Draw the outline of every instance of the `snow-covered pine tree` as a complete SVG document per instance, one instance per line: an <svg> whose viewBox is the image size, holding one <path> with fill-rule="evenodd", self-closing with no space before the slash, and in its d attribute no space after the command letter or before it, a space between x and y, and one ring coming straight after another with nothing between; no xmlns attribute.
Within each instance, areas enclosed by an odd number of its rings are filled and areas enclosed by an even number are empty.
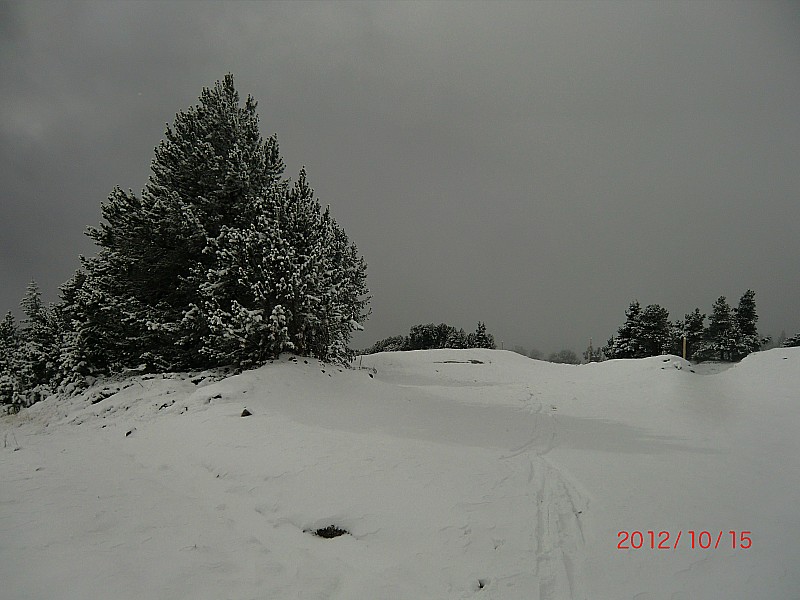
<svg viewBox="0 0 800 600"><path fill-rule="evenodd" d="M19 340L19 336L15 319L12 313L8 312L0 323L0 373L5 374L10 372L12 368L14 357L18 354Z"/></svg>
<svg viewBox="0 0 800 600"><path fill-rule="evenodd" d="M90 287L86 285L87 275L85 271L79 269L71 278L60 287L60 301L55 307L57 316L62 332L57 379L59 389L68 393L82 388L91 382L92 377L110 372L111 367L105 354L101 349L110 347L111 343L107 338L109 332L114 331L117 324L102 321L101 304Z"/></svg>
<svg viewBox="0 0 800 600"><path fill-rule="evenodd" d="M17 362L20 357L20 341L17 326L13 314L9 311L0 324L0 405L8 407L14 403L14 393L18 386L17 379L18 366Z"/></svg>
<svg viewBox="0 0 800 600"><path fill-rule="evenodd" d="M742 358L752 352L757 352L767 340L759 337L756 323L758 319L754 297L756 293L752 290L747 290L740 299L738 305L733 312L734 318L742 336L740 344L744 346L745 353L737 358Z"/></svg>
<svg viewBox="0 0 800 600"><path fill-rule="evenodd" d="M435 348L436 338L435 326L434 323L416 325L411 327L409 333L409 346L411 350L425 350Z"/></svg>
<svg viewBox="0 0 800 600"><path fill-rule="evenodd" d="M642 312L638 321L639 334L637 340L641 357L654 356L669 353L672 343L672 329L669 320L669 312L658 304L650 304Z"/></svg>
<svg viewBox="0 0 800 600"><path fill-rule="evenodd" d="M360 255L356 245L349 240L345 232L330 214L330 207L327 207L322 216L322 230L325 234L322 240L323 268L319 271L322 275L321 284L318 289L321 300L319 316L324 334L317 338L313 355L344 362L354 356L348 347L353 331L362 329L363 324L370 314L369 305L370 296L366 284L366 262Z"/></svg>
<svg viewBox="0 0 800 600"><path fill-rule="evenodd" d="M288 339L287 315L282 303L289 284L284 276L296 263L294 249L285 239L279 225L281 200L276 190L265 190L265 194L253 198L248 209L252 220L247 227L225 226L213 243L214 261L206 273L206 280L199 286L203 304L193 306L193 311L207 323L201 351L218 364L237 363L244 365L257 364L277 355L283 350L295 348Z"/></svg>
<svg viewBox="0 0 800 600"><path fill-rule="evenodd" d="M466 344L466 335L461 329L462 338L455 328L444 323L437 325L430 323L425 325L417 325L412 327L409 334L409 342L411 349L418 350L464 347L466 346L457 344ZM450 343L458 345L449 345Z"/></svg>
<svg viewBox="0 0 800 600"><path fill-rule="evenodd" d="M700 313L699 308L696 308L692 313L687 313L682 324L682 328L681 334L686 337L687 355L687 359L695 359L695 353L701 348L704 339L705 329L704 321L707 315Z"/></svg>
<svg viewBox="0 0 800 600"><path fill-rule="evenodd" d="M454 327L450 329L445 345L446 348L463 349L468 347L468 338L467 334L463 328L456 330Z"/></svg>
<svg viewBox="0 0 800 600"><path fill-rule="evenodd" d="M151 369L163 370L204 366L209 360L200 351L206 326L196 308L202 304L199 289L215 259L214 244L226 227L239 226L252 198L271 186L282 175L283 165L274 136L264 143L259 132L256 102L249 97L242 108L231 74L203 91L198 105L178 114L155 151L150 179L140 198L117 187L103 206L104 224L88 231L100 249L96 257L83 261L87 277L84 284L99 310L87 316L90 327L104 331L102 352L113 367L145 365Z"/></svg>
<svg viewBox="0 0 800 600"><path fill-rule="evenodd" d="M748 355L750 351L746 339L741 330L738 321L734 318L721 343L721 355L725 360L733 362L738 361Z"/></svg>
<svg viewBox="0 0 800 600"><path fill-rule="evenodd" d="M16 378L18 386L14 393L22 404L31 404L44 397L52 391L52 385L56 379L60 349L61 332L54 308L43 305L38 285L31 281L20 304L25 315L19 330L19 358L16 368Z"/></svg>
<svg viewBox="0 0 800 600"><path fill-rule="evenodd" d="M230 74L212 88L203 89L198 105L178 114L155 151L151 176L141 196L116 188L102 207L103 223L87 232L99 247L97 256L83 260L82 272L62 290L65 339L60 360L61 380L129 367L166 370L214 366L223 363L258 364L286 349L327 359L346 360L350 335L367 317L366 263L327 210L323 213L302 171L295 186L282 179L284 167L275 136L265 141L260 136L255 101L249 97L242 107Z"/></svg>
<svg viewBox="0 0 800 600"><path fill-rule="evenodd" d="M700 360L722 360L721 351L721 340L726 331L730 328L732 317L730 307L725 297L722 296L717 299L712 307L712 312L709 316L709 324L705 330L703 343L694 355Z"/></svg>
<svg viewBox="0 0 800 600"><path fill-rule="evenodd" d="M610 359L629 358L637 358L645 356L643 349L640 342L641 332L641 321L642 311L639 300L631 302L625 312L626 317L626 321L618 330L616 336L612 336L603 349L603 353Z"/></svg>
<svg viewBox="0 0 800 600"><path fill-rule="evenodd" d="M468 347L481 348L496 349L496 346L494 338L491 334L487 333L485 323L479 321L475 332L468 337Z"/></svg>
<svg viewBox="0 0 800 600"><path fill-rule="evenodd" d="M202 351L222 362L236 362L243 365L256 364L287 350L337 362L346 362L351 356L348 345L352 331L360 327L367 316L366 264L327 210L323 214L303 169L294 185L274 185L261 196L254 198L248 211L251 220L245 227L225 226L213 245L215 259L201 288L204 301L198 309L204 313L208 327Z"/></svg>
<svg viewBox="0 0 800 600"><path fill-rule="evenodd" d="M800 347L800 332L792 336L787 338L782 342L781 347L787 348L790 347Z"/></svg>
<svg viewBox="0 0 800 600"><path fill-rule="evenodd" d="M709 318L709 325L705 333L705 339L695 356L702 360L736 361L748 353L740 327L725 297L721 295L712 307L712 313Z"/></svg>

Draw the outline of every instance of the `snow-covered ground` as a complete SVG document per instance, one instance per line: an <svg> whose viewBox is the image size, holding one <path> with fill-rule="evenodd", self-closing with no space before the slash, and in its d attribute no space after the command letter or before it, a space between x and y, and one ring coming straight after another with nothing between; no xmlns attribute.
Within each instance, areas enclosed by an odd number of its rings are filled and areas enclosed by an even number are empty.
<svg viewBox="0 0 800 600"><path fill-rule="evenodd" d="M778 349L752 355L731 369L702 373L675 356L578 366L549 364L500 350L448 350L381 354L363 357L360 369L344 370L312 360L288 358L223 380L207 374L136 377L96 386L80 397L44 402L0 421L0 596L4 599L274 599L293 598L386 599L800 599L800 349ZM314 536L313 531L333 524L350 533L331 539Z"/></svg>

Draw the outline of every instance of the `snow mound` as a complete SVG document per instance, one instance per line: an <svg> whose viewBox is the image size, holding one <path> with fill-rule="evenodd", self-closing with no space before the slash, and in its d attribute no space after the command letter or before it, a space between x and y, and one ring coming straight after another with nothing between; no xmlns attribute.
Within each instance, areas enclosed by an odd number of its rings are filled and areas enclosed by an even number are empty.
<svg viewBox="0 0 800 600"><path fill-rule="evenodd" d="M469 349L388 353L359 357L352 370L293 356L234 376L221 372L145 376L102 382L74 398L52 398L0 421L0 579L9 598L217 599L222 598L479 598L541 600L596 598L794 598L800 588L797 505L800 501L800 401L800 348L756 353L728 370L706 376L675 356L574 366L535 361L511 352ZM647 531L684 536L674 549L650 549ZM708 531L726 542L709 549L689 546L690 532ZM642 532L643 548L618 547L621 532ZM744 531L753 540L750 548L731 547Z"/></svg>

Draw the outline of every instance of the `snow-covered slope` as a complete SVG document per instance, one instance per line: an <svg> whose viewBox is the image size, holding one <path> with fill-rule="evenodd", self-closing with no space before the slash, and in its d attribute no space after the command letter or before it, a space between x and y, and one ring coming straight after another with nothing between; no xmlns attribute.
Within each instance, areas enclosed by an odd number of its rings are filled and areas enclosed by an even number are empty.
<svg viewBox="0 0 800 600"><path fill-rule="evenodd" d="M615 599L800 598L800 391L800 349L781 349L752 355L731 369L706 376L675 356L577 366L547 364L504 351L452 350L388 353L363 357L351 371L313 361L289 358L225 379L214 373L132 378L97 386L80 397L46 401L0 421L0 597L12 599L274 599L291 598L384 599ZM331 524L350 533L331 539L314 536L313 532Z"/></svg>

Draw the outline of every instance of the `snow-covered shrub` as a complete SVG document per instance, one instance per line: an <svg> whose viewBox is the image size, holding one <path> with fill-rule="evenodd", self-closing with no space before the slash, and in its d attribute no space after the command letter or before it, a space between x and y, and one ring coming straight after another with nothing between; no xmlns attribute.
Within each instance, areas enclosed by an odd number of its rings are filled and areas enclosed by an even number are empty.
<svg viewBox="0 0 800 600"><path fill-rule="evenodd" d="M783 342L782 347L800 347L800 333L788 338Z"/></svg>

